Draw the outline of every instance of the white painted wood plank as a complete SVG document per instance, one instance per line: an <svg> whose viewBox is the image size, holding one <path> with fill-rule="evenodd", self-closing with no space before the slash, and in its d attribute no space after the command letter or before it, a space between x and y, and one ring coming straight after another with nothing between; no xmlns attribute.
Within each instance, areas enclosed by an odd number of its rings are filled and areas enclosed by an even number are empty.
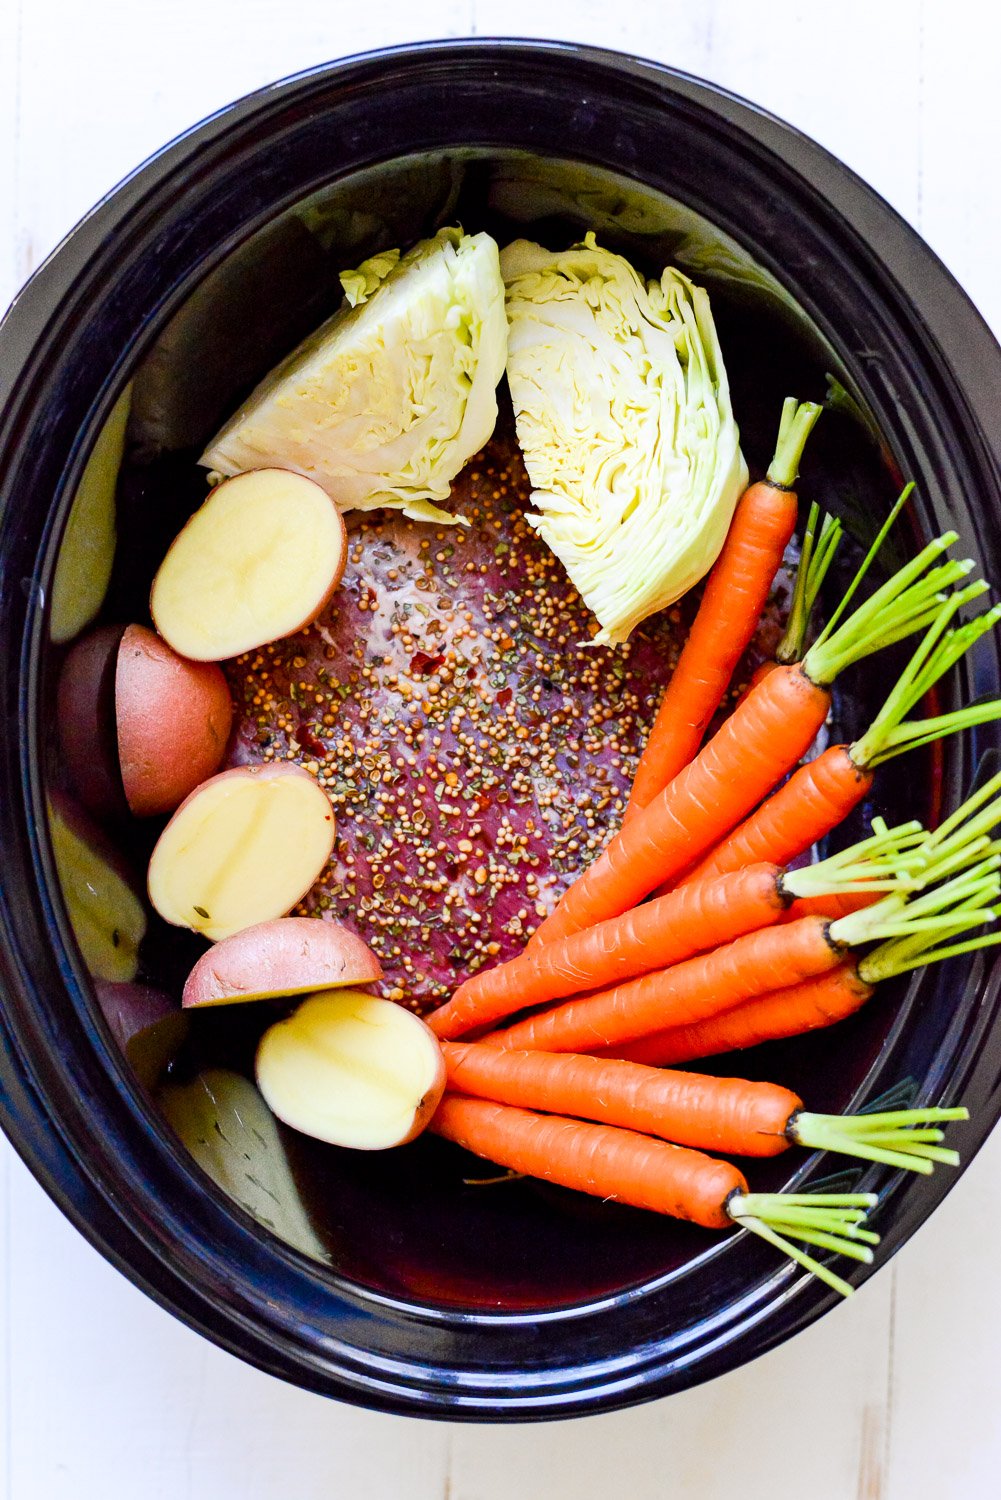
<svg viewBox="0 0 1001 1500"><path fill-rule="evenodd" d="M886 0L881 4L850 0L823 9L795 0L768 0L766 5L727 0L709 6L685 0L629 0L629 5L609 5L606 0L580 0L572 7L552 8L535 0L473 0L478 31L484 35L494 27L509 35L561 37L628 50L705 77L749 99L806 132L851 165L904 214L913 217L917 202L919 63L918 6L903 0Z"/></svg>
<svg viewBox="0 0 1001 1500"><path fill-rule="evenodd" d="M11 1159L11 1275L16 1291L5 1332L15 1356L9 1441L10 1500L178 1500L182 1496L268 1500L329 1500L333 1496L437 1500L444 1488L446 1431L431 1423L385 1417L304 1393L255 1371L183 1328L113 1270L70 1228L19 1163Z"/></svg>
<svg viewBox="0 0 1001 1500"><path fill-rule="evenodd" d="M100 197L160 146L225 104L282 76L348 53L389 45L406 36L414 40L466 32L469 0L436 0L419 8L401 5L331 5L309 0L283 8L279 22L272 0L170 0L137 6L126 0L101 0L94 6L78 6L70 0L26 0L22 24L17 194L19 269L26 276Z"/></svg>
<svg viewBox="0 0 1001 1500"><path fill-rule="evenodd" d="M21 0L12 0L0 8L0 315L7 306L21 280L16 229L15 186L18 155L18 124Z"/></svg>
<svg viewBox="0 0 1001 1500"><path fill-rule="evenodd" d="M10 1184L13 1153L4 1139L0 1138L0 1484L4 1500L12 1500L11 1481L12 1405L12 1368L14 1356L14 1345L10 1334L13 1282L10 1249L11 1231Z"/></svg>
<svg viewBox="0 0 1001 1500"><path fill-rule="evenodd" d="M804 1500L840 1500L877 1493L883 1476L887 1404L887 1352L892 1309L892 1277L887 1273L795 1339L747 1367L697 1389L658 1402L606 1416L525 1429L479 1427L457 1431L453 1439L450 1500L601 1500L628 1495L629 1500L664 1500L668 1496L696 1500Z"/></svg>
<svg viewBox="0 0 1001 1500"><path fill-rule="evenodd" d="M960 0L958 5L927 5L921 51L921 67L924 80L919 128L919 197L913 221L960 281L997 334L1001 334L1001 287L997 248L1001 239L1001 179L997 166L1001 137L996 108L998 82L997 61L1001 53L1001 9Z"/></svg>
<svg viewBox="0 0 1001 1500"><path fill-rule="evenodd" d="M897 1257L898 1311L893 1359L889 1482L885 1500L937 1500L958 1495L967 1500L987 1500L997 1494L1001 1460L1001 1422L998 1417L997 1366L1001 1326L998 1292L998 1245L1001 1228L1001 1130L997 1131L939 1210Z"/></svg>

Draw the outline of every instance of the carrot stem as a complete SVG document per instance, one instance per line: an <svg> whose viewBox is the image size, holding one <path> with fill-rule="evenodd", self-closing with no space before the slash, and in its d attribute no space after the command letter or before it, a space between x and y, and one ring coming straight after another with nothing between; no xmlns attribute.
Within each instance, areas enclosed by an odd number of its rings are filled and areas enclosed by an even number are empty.
<svg viewBox="0 0 1001 1500"><path fill-rule="evenodd" d="M795 485L805 444L822 410L821 404L809 402L799 403L795 397L788 397L784 402L775 452L766 474L768 482L774 486L789 489Z"/></svg>
<svg viewBox="0 0 1001 1500"><path fill-rule="evenodd" d="M993 917L991 904L1001 893L1001 880L996 873L1001 864L1001 856L991 855L920 895L889 895L873 905L838 919L830 925L831 941L855 947L867 942L893 939L916 940L921 933L967 929ZM859 971L871 982L873 954L862 961ZM937 878L938 870L933 859L926 872L925 884ZM917 941L917 949L927 945Z"/></svg>
<svg viewBox="0 0 1001 1500"><path fill-rule="evenodd" d="M782 878L783 892L796 898L830 894L845 891L896 891L912 888L921 882L927 862L924 850L928 837L919 822L913 821L891 829L874 832L870 837L815 864L784 874Z"/></svg>
<svg viewBox="0 0 1001 1500"><path fill-rule="evenodd" d="M840 1253L869 1264L873 1258L870 1245L878 1243L878 1236L860 1227L866 1212L878 1202L875 1194L784 1194L734 1193L727 1202L727 1210L735 1221L760 1236L844 1296L852 1295L851 1286L792 1242L796 1240Z"/></svg>
<svg viewBox="0 0 1001 1500"><path fill-rule="evenodd" d="M868 730L852 747L852 759L860 766L872 768L916 745L966 727L972 722L981 722L1001 716L1001 704L975 706L929 720L905 722L906 717L934 685L970 648L974 643L1001 619L1001 604L962 626L947 631L946 627L959 609L981 595L988 585L978 580L945 601Z"/></svg>
<svg viewBox="0 0 1001 1500"><path fill-rule="evenodd" d="M775 653L775 660L784 665L800 660L803 654L807 629L818 594L842 539L841 522L824 513L818 536L817 529L821 514L818 504L813 503L810 508L799 561L786 630Z"/></svg>
<svg viewBox="0 0 1001 1500"><path fill-rule="evenodd" d="M932 1173L934 1161L954 1166L959 1164L959 1153L938 1146L944 1135L939 1128L924 1128L937 1123L970 1118L966 1108L930 1108L847 1116L822 1115L803 1111L794 1116L787 1131L791 1139L805 1147L836 1152L923 1174Z"/></svg>
<svg viewBox="0 0 1001 1500"><path fill-rule="evenodd" d="M833 634L879 551L902 509L909 499L914 489L912 481L904 488L883 524L859 567L843 597L821 634L817 644L824 642Z"/></svg>
<svg viewBox="0 0 1001 1500"><path fill-rule="evenodd" d="M876 974L877 980L892 977L920 967L1001 944L1001 933L991 932L965 941L936 948L928 946L921 948L903 944L885 944L866 957L859 966L860 975L864 964L866 982L873 983L871 975ZM996 920L1001 914L1001 907L994 907L985 918L981 912L972 914L979 920ZM975 919L955 929L957 934L969 926L978 924Z"/></svg>
<svg viewBox="0 0 1001 1500"><path fill-rule="evenodd" d="M958 831L966 824L965 833L970 836L989 831L1001 818L1001 802L984 810L984 804L991 802L1001 791L1001 773L998 773L972 794L928 836L929 850L951 842Z"/></svg>
<svg viewBox="0 0 1001 1500"><path fill-rule="evenodd" d="M885 736L886 748L868 765L872 767L880 765L900 754L935 742L952 734L1001 718L1001 700L994 700L988 703L952 712L929 719L903 723Z"/></svg>
<svg viewBox="0 0 1001 1500"><path fill-rule="evenodd" d="M957 532L947 532L930 543L909 563L905 565L867 599L831 634L821 636L804 657L803 668L810 680L820 684L830 683L846 667L877 650L895 643L933 623L943 603L937 595L968 574L973 565L972 560L950 561L930 567L957 539Z"/></svg>
<svg viewBox="0 0 1001 1500"><path fill-rule="evenodd" d="M853 1295L854 1290L851 1285L807 1253L770 1227L763 1220L747 1215L740 1217L740 1225L754 1233L817 1277L845 1298Z"/></svg>

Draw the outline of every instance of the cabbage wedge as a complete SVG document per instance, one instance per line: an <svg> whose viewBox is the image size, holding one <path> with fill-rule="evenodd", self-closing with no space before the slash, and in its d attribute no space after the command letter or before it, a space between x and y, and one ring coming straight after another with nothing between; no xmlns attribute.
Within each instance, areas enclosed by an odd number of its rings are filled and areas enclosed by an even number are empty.
<svg viewBox="0 0 1001 1500"><path fill-rule="evenodd" d="M342 511L392 506L416 519L448 523L461 519L439 508L461 466L489 440L497 418L496 388L505 368L507 331L497 245L489 235L465 236L458 228L446 228L400 257L398 250L377 255L340 277L346 293L343 306L264 380L203 453L201 462L222 477L266 466L285 467L307 475L325 488Z"/></svg>
<svg viewBox="0 0 1001 1500"><path fill-rule="evenodd" d="M509 325L508 376L519 438L532 484L536 514L527 517L560 560L601 627L592 644L620 644L643 619L673 603L705 575L721 549L736 503L748 480L730 403L729 386L706 292L668 267L659 281L645 281L623 257L598 247L591 233L582 244L557 254L527 241L514 241L501 254Z"/></svg>

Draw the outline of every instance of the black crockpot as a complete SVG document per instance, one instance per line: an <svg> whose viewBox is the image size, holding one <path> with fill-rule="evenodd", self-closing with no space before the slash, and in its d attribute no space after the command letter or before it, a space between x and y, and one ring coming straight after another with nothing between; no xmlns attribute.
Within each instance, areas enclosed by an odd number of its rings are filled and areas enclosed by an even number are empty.
<svg viewBox="0 0 1001 1500"><path fill-rule="evenodd" d="M857 417L825 416L812 471L866 534L906 476L918 482L910 543L951 524L988 577L1001 577L1001 442L998 435L999 349L959 287L909 228L842 165L780 122L710 86L651 63L568 45L479 40L404 48L326 66L259 92L216 115L151 159L84 220L23 290L0 328L0 661L5 732L0 750L0 1123L38 1180L93 1244L146 1292L192 1327L261 1368L317 1391L391 1412L519 1421L606 1410L687 1387L754 1357L799 1330L836 1302L835 1294L745 1234L719 1238L646 1221L614 1206L579 1213L564 1199L492 1198L473 1209L429 1168L427 1200L418 1176L383 1167L335 1181L368 1236L361 1256L347 1215L343 1253L322 1264L280 1241L211 1185L166 1127L114 1044L68 925L46 826L45 800L56 778L52 685L60 654L48 635L51 584L71 500L95 437L125 383L202 289L220 286L230 315L278 285L277 314L241 338L233 321L195 329L211 379L178 399L179 451L204 439L227 406L307 329L330 292L322 277L299 290L276 227L308 199L345 263L397 242L459 217L552 238L591 227L647 264L669 251L710 285L732 339L735 399L753 468L766 461L773 418L791 370L816 383L833 373ZM921 1102L966 1102L973 1119L952 1136L968 1161L999 1114L998 970L973 957L904 984L838 1035L781 1053L788 1080L811 1089L814 1107L847 1108L904 1080ZM919 787L922 812L957 801L997 744L991 728L963 738L885 782L888 809ZM875 1168L851 1179L881 1189L882 1262L910 1236L948 1190L950 1175L909 1179ZM119 494L119 535L131 538L134 593L119 581L118 606L139 609L161 538L136 469ZM956 700L999 689L998 646L984 640L948 690ZM772 1169L771 1182L816 1183L831 1169L815 1156ZM160 934L145 976L175 991L177 962ZM881 680L864 676L838 710L847 723L875 698Z"/></svg>

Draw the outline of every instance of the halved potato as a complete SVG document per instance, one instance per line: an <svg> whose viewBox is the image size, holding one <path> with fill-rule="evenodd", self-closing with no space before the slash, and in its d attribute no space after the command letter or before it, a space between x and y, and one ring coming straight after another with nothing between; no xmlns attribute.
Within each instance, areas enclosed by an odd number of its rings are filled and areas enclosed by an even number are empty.
<svg viewBox="0 0 1001 1500"><path fill-rule="evenodd" d="M157 630L178 653L196 661L220 661L292 634L317 618L340 581L348 555L345 527L337 507L320 486L304 476L282 469L260 469L241 474L218 485L173 542L153 581L151 611Z"/></svg>
<svg viewBox="0 0 1001 1500"><path fill-rule="evenodd" d="M334 813L327 796L307 772L289 763L240 767L222 772L203 783L184 801L165 828L153 850L148 873L148 890L154 908L170 923L191 928L216 941L261 922L285 915L311 887L331 854L335 830Z"/></svg>
<svg viewBox="0 0 1001 1500"><path fill-rule="evenodd" d="M80 801L99 818L116 818L126 815L126 800L120 771L115 729L115 670L124 628L118 624L97 627L75 642L67 654L60 673L56 702L57 729L63 760Z"/></svg>
<svg viewBox="0 0 1001 1500"><path fill-rule="evenodd" d="M135 816L149 816L173 811L201 783L218 770L229 737L233 710L228 685L220 668L213 663L190 661L180 656L151 630L132 624L124 630L118 649L115 677L115 702L118 750L122 781L129 808Z"/></svg>
<svg viewBox="0 0 1001 1500"><path fill-rule="evenodd" d="M343 985L365 985L382 977L380 961L358 936L337 922L309 917L287 917L255 925L219 942L198 960L185 983L182 999L183 1007L203 1007L292 995Z"/></svg>
<svg viewBox="0 0 1001 1500"><path fill-rule="evenodd" d="M257 1052L256 1071L258 1086L270 1108L288 1126L329 1144L375 1151L407 1143L423 1130L436 1108L445 1086L445 1065L437 1039L422 1020L399 1005L358 991L341 989L312 995L289 1017L265 1031Z"/></svg>

